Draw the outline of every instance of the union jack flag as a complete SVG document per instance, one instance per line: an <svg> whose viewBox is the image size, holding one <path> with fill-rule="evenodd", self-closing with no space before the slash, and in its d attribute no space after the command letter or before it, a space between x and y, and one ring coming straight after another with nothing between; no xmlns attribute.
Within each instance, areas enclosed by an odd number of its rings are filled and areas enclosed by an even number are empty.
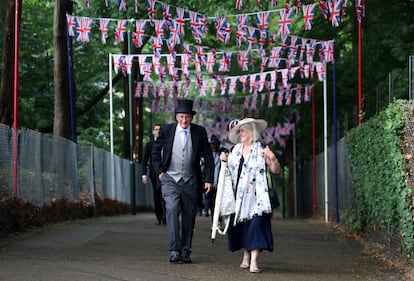
<svg viewBox="0 0 414 281"><path fill-rule="evenodd" d="M173 75L175 67L175 56L171 55L167 55L167 63L168 73L171 75Z"/></svg>
<svg viewBox="0 0 414 281"><path fill-rule="evenodd" d="M145 34L146 21L144 20L137 20L136 23L136 32L133 32L132 36L132 40L135 46L136 47L138 48L142 46L143 44L143 37Z"/></svg>
<svg viewBox="0 0 414 281"><path fill-rule="evenodd" d="M260 69L261 72L265 72L264 71L266 67L266 65L268 61L268 57L264 56L263 55Z"/></svg>
<svg viewBox="0 0 414 281"><path fill-rule="evenodd" d="M295 94L295 103L297 104L301 104L302 96L302 86L299 84L296 85Z"/></svg>
<svg viewBox="0 0 414 281"><path fill-rule="evenodd" d="M100 19L99 30L100 28L101 36L101 40L103 44L106 44L106 40L108 36L108 31L109 31L108 27L109 23L109 19Z"/></svg>
<svg viewBox="0 0 414 281"><path fill-rule="evenodd" d="M170 27L170 33L169 37L168 42L170 45L171 46L175 46L175 45L180 43L180 36L177 29L178 27L178 23L174 21L173 22Z"/></svg>
<svg viewBox="0 0 414 281"><path fill-rule="evenodd" d="M225 93L227 89L227 81L223 76L221 79L221 95L225 95Z"/></svg>
<svg viewBox="0 0 414 281"><path fill-rule="evenodd" d="M255 35L256 29L253 27L248 27L248 48L246 49L251 50L252 50L254 46L254 44L256 40Z"/></svg>
<svg viewBox="0 0 414 281"><path fill-rule="evenodd" d="M188 75L189 74L189 70L188 68L189 62L188 55L183 55L181 58L181 70L184 75Z"/></svg>
<svg viewBox="0 0 414 281"><path fill-rule="evenodd" d="M278 92L277 101L277 106L283 106L284 92L283 90L279 90Z"/></svg>
<svg viewBox="0 0 414 281"><path fill-rule="evenodd" d="M247 84L247 80L248 76L247 75L244 75L240 76L239 80L242 84L242 92L246 92Z"/></svg>
<svg viewBox="0 0 414 281"><path fill-rule="evenodd" d="M311 39L307 45L306 44L307 49L306 54L307 59L306 59L308 64L312 64L313 62L313 58L315 51L316 45L316 41L315 39Z"/></svg>
<svg viewBox="0 0 414 281"><path fill-rule="evenodd" d="M141 75L144 75L146 63L146 58L148 57L144 55L140 55L139 57L138 55L138 61Z"/></svg>
<svg viewBox="0 0 414 281"><path fill-rule="evenodd" d="M304 5L303 7L304 29L307 30L311 30L312 28L312 23L313 21L315 8L316 4L306 4L308 5Z"/></svg>
<svg viewBox="0 0 414 281"><path fill-rule="evenodd" d="M125 62L126 72L127 74L131 74L132 66L133 55L129 55L125 56Z"/></svg>
<svg viewBox="0 0 414 281"><path fill-rule="evenodd" d="M309 39L303 38L301 38L301 42L300 53L299 59L300 61L304 61L306 51L306 47L307 41Z"/></svg>
<svg viewBox="0 0 414 281"><path fill-rule="evenodd" d="M160 74L160 68L161 66L160 61L160 57L154 56L152 60L153 61L153 65L154 73L158 75Z"/></svg>
<svg viewBox="0 0 414 281"><path fill-rule="evenodd" d="M223 52L222 59L220 62L219 69L220 72L226 72L230 71L231 59L232 53L230 52Z"/></svg>
<svg viewBox="0 0 414 281"><path fill-rule="evenodd" d="M228 93L231 94L235 94L236 90L236 87L237 77L232 77L231 76L229 85L228 89L229 89Z"/></svg>
<svg viewBox="0 0 414 281"><path fill-rule="evenodd" d="M297 41L297 37L295 36L291 36L290 38L291 40L290 45L288 51L288 58L291 62L291 64L294 64L297 54L297 47L296 43Z"/></svg>
<svg viewBox="0 0 414 281"><path fill-rule="evenodd" d="M135 0L135 12L138 13L138 9L140 5L140 1L139 0Z"/></svg>
<svg viewBox="0 0 414 281"><path fill-rule="evenodd" d="M92 19L91 18L83 17L78 17L76 18L77 22L76 29L77 37L77 41L84 42L89 42L90 32L92 21Z"/></svg>
<svg viewBox="0 0 414 281"><path fill-rule="evenodd" d="M115 73L118 73L120 66L119 64L121 55L113 55L113 59L114 69Z"/></svg>
<svg viewBox="0 0 414 281"><path fill-rule="evenodd" d="M155 24L154 23L154 8L155 0L148 0L148 7L147 12L148 10L148 15L150 22L151 25Z"/></svg>
<svg viewBox="0 0 414 281"><path fill-rule="evenodd" d="M160 57L161 56L162 42L158 37L153 37L152 40L153 38L153 43L152 48L153 46L153 52L156 57Z"/></svg>
<svg viewBox="0 0 414 281"><path fill-rule="evenodd" d="M173 23L172 19L172 15L170 11L170 5L166 3L162 3L162 9L163 17L165 21L167 28L169 28L171 27Z"/></svg>
<svg viewBox="0 0 414 281"><path fill-rule="evenodd" d="M235 7L237 10L241 10L242 6L242 0L236 0L236 4Z"/></svg>
<svg viewBox="0 0 414 281"><path fill-rule="evenodd" d="M201 43L200 29L201 25L200 21L198 20L197 13L191 11L189 12L190 20L191 31L193 35L193 36L197 43Z"/></svg>
<svg viewBox="0 0 414 281"><path fill-rule="evenodd" d="M227 22L226 18L224 17L218 17L215 22L216 24L217 36L220 41L225 43L229 43L230 39L231 31L231 24Z"/></svg>
<svg viewBox="0 0 414 281"><path fill-rule="evenodd" d="M356 0L355 3L356 12L357 20L360 24L362 21L362 19L365 15L365 9L364 0Z"/></svg>
<svg viewBox="0 0 414 281"><path fill-rule="evenodd" d="M288 84L285 90L285 104L287 105L291 105L291 96L292 98L291 89L291 84Z"/></svg>
<svg viewBox="0 0 414 281"><path fill-rule="evenodd" d="M144 67L143 80L145 81L149 81L151 80L152 68L152 64L148 62L146 62Z"/></svg>
<svg viewBox="0 0 414 281"><path fill-rule="evenodd" d="M267 35L269 27L269 12L261 12L257 14L257 18L256 20L257 26L262 34L264 34L267 38Z"/></svg>
<svg viewBox="0 0 414 281"><path fill-rule="evenodd" d="M297 13L300 9L301 4L302 6L302 0L296 0L296 5L295 5L297 9Z"/></svg>
<svg viewBox="0 0 414 281"><path fill-rule="evenodd" d="M154 20L155 26L155 31L156 37L160 39L160 40L164 40L164 20Z"/></svg>
<svg viewBox="0 0 414 281"><path fill-rule="evenodd" d="M270 90L274 90L276 86L277 75L277 71L272 71L270 74Z"/></svg>
<svg viewBox="0 0 414 281"><path fill-rule="evenodd" d="M282 84L284 88L287 88L289 77L289 69L283 69L281 70L282 80Z"/></svg>
<svg viewBox="0 0 414 281"><path fill-rule="evenodd" d="M330 19L332 26L337 27L339 26L339 24L341 17L341 1L339 0L335 0L337 1L334 1L329 4L330 14Z"/></svg>
<svg viewBox="0 0 414 281"><path fill-rule="evenodd" d="M277 34L280 36L284 36L289 34L290 32L291 23L292 15L292 11L291 9L287 10L286 9L282 9L280 12L280 17L278 25L278 30Z"/></svg>
<svg viewBox="0 0 414 281"><path fill-rule="evenodd" d="M264 90L264 87L266 80L267 73L261 73L259 77L258 86L258 91L260 91L260 92Z"/></svg>
<svg viewBox="0 0 414 281"><path fill-rule="evenodd" d="M70 36L74 36L75 34L76 21L77 21L76 17L68 14L66 14L67 19L67 23L68 35Z"/></svg>
<svg viewBox="0 0 414 281"><path fill-rule="evenodd" d="M208 53L207 57L207 61L206 70L208 73L212 73L214 70L214 66L216 62L216 53L214 48L212 51L213 52Z"/></svg>
<svg viewBox="0 0 414 281"><path fill-rule="evenodd" d="M250 93L251 93L257 90L257 87L256 74L252 74L251 76L250 74Z"/></svg>
<svg viewBox="0 0 414 281"><path fill-rule="evenodd" d="M206 93L208 86L209 81L207 80L203 80L202 83L200 90L200 96L206 96Z"/></svg>
<svg viewBox="0 0 414 281"><path fill-rule="evenodd" d="M346 12L347 2L348 0L342 0L343 4L342 2L342 12L341 19L345 19L344 18L346 14Z"/></svg>
<svg viewBox="0 0 414 281"><path fill-rule="evenodd" d="M315 62L315 66L317 73L319 82L320 81L324 81L326 79L325 64L321 62L317 62L316 64Z"/></svg>
<svg viewBox="0 0 414 281"><path fill-rule="evenodd" d="M194 56L190 46L190 44L186 43L184 44L183 45L183 49L185 54L189 55L189 60L190 62L194 61Z"/></svg>
<svg viewBox="0 0 414 281"><path fill-rule="evenodd" d="M248 51L241 51L237 53L238 63L238 64L242 70L243 71L248 71L248 61L249 63L248 56Z"/></svg>
<svg viewBox="0 0 414 281"><path fill-rule="evenodd" d="M166 78L166 67L164 66L160 66L159 77L161 82L165 82Z"/></svg>
<svg viewBox="0 0 414 281"><path fill-rule="evenodd" d="M206 60L206 54L205 54L202 46L196 46L196 58L200 65L201 66L202 66L206 65L207 61Z"/></svg>
<svg viewBox="0 0 414 281"><path fill-rule="evenodd" d="M175 20L178 25L177 27L177 31L180 36L184 35L184 27L185 23L184 16L184 9L182 8L176 8L176 18Z"/></svg>
<svg viewBox="0 0 414 281"><path fill-rule="evenodd" d="M217 79L212 78L214 79L212 79L211 92L211 96L214 96L216 91L217 83Z"/></svg>
<svg viewBox="0 0 414 281"><path fill-rule="evenodd" d="M328 1L326 0L319 0L319 7L320 11L322 14L324 18L324 19L328 19L329 13Z"/></svg>
<svg viewBox="0 0 414 281"><path fill-rule="evenodd" d="M207 20L208 22L206 15L201 15L199 18L199 20L200 24L201 24L199 29L200 31L200 36L203 37L207 34Z"/></svg>
<svg viewBox="0 0 414 281"><path fill-rule="evenodd" d="M126 5L126 0L118 0L119 7L119 11L124 12L127 10Z"/></svg>
<svg viewBox="0 0 414 281"><path fill-rule="evenodd" d="M273 106L273 104L275 92L273 90L271 93L270 91L269 97L268 108L274 107Z"/></svg>
<svg viewBox="0 0 414 281"><path fill-rule="evenodd" d="M126 32L127 22L127 20L118 20L117 28L115 30L115 40L114 44L116 45L120 42L123 42L124 40L124 36Z"/></svg>

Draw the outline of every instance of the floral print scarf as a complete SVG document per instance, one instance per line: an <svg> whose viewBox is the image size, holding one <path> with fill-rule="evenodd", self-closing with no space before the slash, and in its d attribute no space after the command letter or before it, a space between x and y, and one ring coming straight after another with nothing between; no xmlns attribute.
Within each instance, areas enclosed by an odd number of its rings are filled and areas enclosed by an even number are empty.
<svg viewBox="0 0 414 281"><path fill-rule="evenodd" d="M235 145L229 157L228 166L231 176L234 189L236 193L236 197L235 224L251 219L256 215L261 215L264 213L272 213L269 195L266 174L266 166L264 156L260 142L254 142L251 147L242 165L240 176L238 177L238 173L240 164L240 160L242 157L243 144L240 143ZM237 186L234 185L238 182Z"/></svg>

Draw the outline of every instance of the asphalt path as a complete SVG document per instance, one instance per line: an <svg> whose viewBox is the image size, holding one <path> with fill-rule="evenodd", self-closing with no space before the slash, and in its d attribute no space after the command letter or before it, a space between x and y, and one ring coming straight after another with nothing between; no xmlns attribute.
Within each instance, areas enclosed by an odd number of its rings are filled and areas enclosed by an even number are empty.
<svg viewBox="0 0 414 281"><path fill-rule="evenodd" d="M260 273L252 273L239 267L242 252L231 253L227 249L227 241L225 236L217 235L215 242L211 244L211 217L197 217L193 241L193 252L191 256L193 264L169 264L169 256L166 225L156 225L153 213L140 213L136 215L127 215L112 217L104 217L61 223L0 239L0 280L19 281L51 280L55 281L66 280L149 280L153 281L200 280L278 280L282 281L340 280L346 281L357 280L409 280L406 272L399 267L385 263L365 251L363 245L352 237L344 235L325 223L314 219L283 219L275 215L272 221L275 248L273 252L262 252L259 258Z"/></svg>

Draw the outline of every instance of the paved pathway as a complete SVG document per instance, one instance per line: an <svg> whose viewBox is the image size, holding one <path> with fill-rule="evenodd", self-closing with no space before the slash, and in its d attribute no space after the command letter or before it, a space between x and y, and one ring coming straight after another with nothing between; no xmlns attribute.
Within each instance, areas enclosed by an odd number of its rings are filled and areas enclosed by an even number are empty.
<svg viewBox="0 0 414 281"><path fill-rule="evenodd" d="M167 237L165 226L155 225L154 215L150 213L140 213L134 216L129 215L82 220L53 225L40 230L36 230L14 237L0 240L0 280L12 281L17 280L40 280L44 281L77 280L99 281L110 280L149 280L153 281L200 280L277 280L284 281L341 280L345 281L358 280L406 280L403 273L392 267L388 267L364 252L363 246L352 238L345 237L320 222L311 219L299 220L286 220L279 218L272 218L275 246L275 252L262 252L259 265L262 271L255 275L239 267L242 252L231 253L227 251L226 237L218 235L214 245L210 241L211 218L197 217L196 226L193 242L192 264L170 264Z"/></svg>

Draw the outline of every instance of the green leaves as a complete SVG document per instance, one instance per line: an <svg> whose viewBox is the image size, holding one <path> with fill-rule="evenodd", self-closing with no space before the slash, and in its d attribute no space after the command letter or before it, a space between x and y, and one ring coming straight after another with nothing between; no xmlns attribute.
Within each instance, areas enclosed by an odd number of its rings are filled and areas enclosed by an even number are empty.
<svg viewBox="0 0 414 281"><path fill-rule="evenodd" d="M401 234L403 250L407 257L411 257L414 252L414 233L411 196L412 192L406 183L405 174L405 168L401 143L401 138L409 106L407 102L396 101L383 111L359 127L350 131L349 136L348 148L350 153L351 172L355 191L355 204L354 213L350 214L344 221L353 231L368 231L377 227L387 232L391 236Z"/></svg>

